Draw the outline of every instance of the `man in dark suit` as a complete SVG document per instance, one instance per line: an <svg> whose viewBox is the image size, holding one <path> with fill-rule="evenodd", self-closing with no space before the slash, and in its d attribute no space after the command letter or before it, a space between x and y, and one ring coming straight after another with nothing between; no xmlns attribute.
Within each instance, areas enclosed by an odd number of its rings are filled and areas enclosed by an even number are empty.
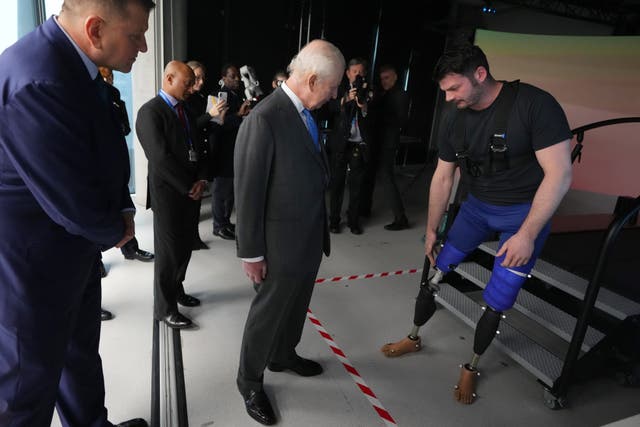
<svg viewBox="0 0 640 427"><path fill-rule="evenodd" d="M198 204L207 181L201 142L197 140L199 134L194 124L195 120L184 106L184 101L192 92L195 78L191 68L180 61L172 61L165 67L162 88L158 95L143 105L138 112L136 123L136 131L148 161L148 187L147 208L152 208L154 213L154 242L156 257L154 268L154 313L157 320L163 320L169 327L181 329L192 326L192 321L178 311L177 304L191 307L201 304L198 299L185 293L183 283L191 255L196 215L199 215Z"/></svg>
<svg viewBox="0 0 640 427"><path fill-rule="evenodd" d="M134 208L128 191L129 163L122 132L110 102L108 89L98 74L98 65L129 73L138 53L148 50L144 35L147 29L149 12L155 6L152 0L130 0L117 3L105 0L65 0L60 15L52 18L10 47L0 57L0 242L0 426L50 426L55 404L63 426L110 426L104 404L104 381L99 353L101 288L98 267L101 250L123 245L134 236ZM126 425L147 425L143 419Z"/></svg>
<svg viewBox="0 0 640 427"><path fill-rule="evenodd" d="M257 105L244 121L238 134L235 156L237 215L237 236L238 256L243 259L243 268L248 278L259 286L248 315L243 337L237 383L249 415L262 424L271 425L276 421L270 402L263 390L263 372L266 367L275 372L290 370L302 376L313 376L322 373L322 367L317 362L300 357L295 349L300 339L307 310L323 252L329 256L329 235L324 195L329 181L328 161L324 149L319 141L318 128L310 112L337 96L337 89L345 67L344 57L330 42L315 40L302 49L289 65L291 75L285 83Z"/></svg>

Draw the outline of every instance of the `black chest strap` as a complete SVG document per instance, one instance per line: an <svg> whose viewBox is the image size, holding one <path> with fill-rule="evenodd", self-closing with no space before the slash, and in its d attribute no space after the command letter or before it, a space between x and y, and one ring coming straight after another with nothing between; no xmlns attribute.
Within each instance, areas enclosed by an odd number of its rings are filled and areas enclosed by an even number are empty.
<svg viewBox="0 0 640 427"><path fill-rule="evenodd" d="M500 93L495 102L491 136L482 150L483 155L471 157L466 134L466 118L468 114L464 111L460 111L455 121L452 137L458 163L462 171L474 177L491 175L505 170L523 165L529 162L531 158L531 154L515 157L511 156L509 152L507 132L507 125L517 96L519 85L519 79L511 82L504 82Z"/></svg>

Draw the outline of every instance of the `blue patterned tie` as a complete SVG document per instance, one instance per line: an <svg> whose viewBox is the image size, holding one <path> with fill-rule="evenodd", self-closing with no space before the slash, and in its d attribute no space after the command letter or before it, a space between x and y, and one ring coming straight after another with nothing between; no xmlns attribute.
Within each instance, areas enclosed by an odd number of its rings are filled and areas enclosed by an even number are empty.
<svg viewBox="0 0 640 427"><path fill-rule="evenodd" d="M310 134L312 138L317 151L320 151L318 129L314 119L309 110L303 108L302 112L304 115L307 123L307 127Z"/></svg>

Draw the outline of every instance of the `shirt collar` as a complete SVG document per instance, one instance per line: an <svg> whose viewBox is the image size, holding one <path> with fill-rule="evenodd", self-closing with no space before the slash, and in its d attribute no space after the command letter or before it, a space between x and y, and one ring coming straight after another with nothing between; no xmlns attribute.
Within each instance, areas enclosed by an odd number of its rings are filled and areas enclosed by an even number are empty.
<svg viewBox="0 0 640 427"><path fill-rule="evenodd" d="M161 96L162 96L170 102L172 107L175 107L178 103L179 101L175 98L164 91L165 90L160 89Z"/></svg>
<svg viewBox="0 0 640 427"><path fill-rule="evenodd" d="M281 87L285 93L291 100L296 108L299 114L302 114L302 112L305 108L300 99L287 85L285 81L281 86Z"/></svg>
<svg viewBox="0 0 640 427"><path fill-rule="evenodd" d="M69 40L74 48L78 53L88 72L92 80L96 78L98 74L98 67L93 62L79 47L73 39L59 23L58 21L58 17L54 15L54 21Z"/></svg>

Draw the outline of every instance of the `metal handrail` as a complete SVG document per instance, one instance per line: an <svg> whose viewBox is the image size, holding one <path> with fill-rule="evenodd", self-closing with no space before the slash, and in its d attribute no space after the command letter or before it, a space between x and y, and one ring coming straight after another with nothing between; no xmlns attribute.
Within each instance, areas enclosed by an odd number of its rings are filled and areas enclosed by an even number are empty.
<svg viewBox="0 0 640 427"><path fill-rule="evenodd" d="M554 383L552 393L557 397L562 398L566 395L568 388L588 326L588 319L594 307L600 287L600 281L606 266L611 248L623 227L634 215L640 211L640 195L634 200L634 204L628 212L619 216L612 221L602 242L600 252L594 273L588 285L583 302L583 306L575 327L571 342L565 358L563 368L560 376Z"/></svg>
<svg viewBox="0 0 640 427"><path fill-rule="evenodd" d="M584 139L584 132L597 128L607 126L623 123L627 123L640 122L640 117L624 117L620 118L612 119L596 122L579 127L572 130L572 134L576 135L577 143L573 149L571 155L571 161L572 163L577 159L575 158L580 158L583 145L582 143Z"/></svg>
<svg viewBox="0 0 640 427"><path fill-rule="evenodd" d="M640 195L635 201L635 205L625 214L620 215L612 221L602 242L595 271L588 285L585 295L581 312L577 320L569 347L566 354L560 376L556 379L550 392L560 403L565 399L588 327L588 320L594 308L601 285L600 281L606 266L611 248L622 228L640 209ZM591 123L572 130L572 134L576 135L577 143L571 154L572 163L581 156L585 132L597 128L623 123L640 122L640 117L624 117Z"/></svg>

